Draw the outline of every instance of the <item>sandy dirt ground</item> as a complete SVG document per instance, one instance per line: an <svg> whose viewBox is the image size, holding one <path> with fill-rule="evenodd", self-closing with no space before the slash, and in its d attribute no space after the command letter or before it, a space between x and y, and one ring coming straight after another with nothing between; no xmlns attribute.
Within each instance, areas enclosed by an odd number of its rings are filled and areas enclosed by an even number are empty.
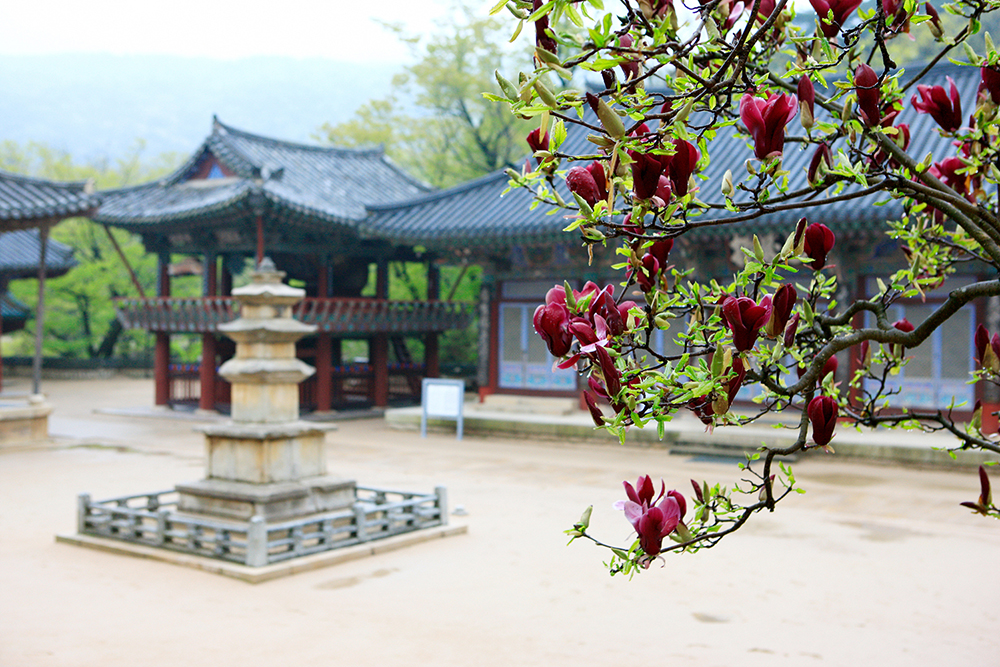
<svg viewBox="0 0 1000 667"><path fill-rule="evenodd" d="M606 574L601 550L579 542L567 547L563 533L589 504L595 504L592 531L612 542L627 543L631 526L610 505L623 496L621 482L647 472L686 493L690 477L732 484L740 476L733 463L693 461L653 448L445 436L392 431L379 420L345 422L327 437L330 471L352 476L361 484L420 491L446 484L452 506L464 505L469 533L257 585L166 564L56 544L54 534L74 531L75 494L88 491L96 498L160 490L202 477L202 437L192 431L193 420L96 415L94 408L151 406L152 381L116 379L44 384L55 407L52 447L0 449L0 665L5 667L211 665L551 666L627 664L720 666L789 665L999 665L1000 645L996 611L1000 585L994 573L1000 554L1000 524L973 516L956 504L979 495L975 471L927 470L839 461L833 456L816 456L796 463L796 475L807 490L711 550L673 557L630 580Z"/></svg>

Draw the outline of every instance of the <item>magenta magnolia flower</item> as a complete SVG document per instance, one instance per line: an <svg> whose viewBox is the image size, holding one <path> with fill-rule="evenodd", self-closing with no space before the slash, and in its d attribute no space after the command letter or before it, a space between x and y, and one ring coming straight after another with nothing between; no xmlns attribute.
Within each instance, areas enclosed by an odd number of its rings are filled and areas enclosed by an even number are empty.
<svg viewBox="0 0 1000 667"><path fill-rule="evenodd" d="M635 273L635 279L637 283L644 292L648 292L656 287L658 278L661 271L666 268L669 254L673 246L673 238L655 241L640 258L640 265Z"/></svg>
<svg viewBox="0 0 1000 667"><path fill-rule="evenodd" d="M920 98L919 102L916 96L911 97L911 102L918 111L930 114L935 121L947 132L957 131L962 125L962 113L960 97L956 86L951 77L947 77L950 93L946 93L942 86L917 85L917 89Z"/></svg>
<svg viewBox="0 0 1000 667"><path fill-rule="evenodd" d="M784 332L783 343L786 348L790 348L794 343L800 318L800 313L795 313L786 326Z"/></svg>
<svg viewBox="0 0 1000 667"><path fill-rule="evenodd" d="M573 167L567 174L565 179L568 188L586 201L590 206L594 206L600 199L600 191L597 183L592 174L587 168L581 167Z"/></svg>
<svg viewBox="0 0 1000 667"><path fill-rule="evenodd" d="M835 236L831 230L821 223L813 223L806 227L804 241L804 252L812 261L805 264L815 271L821 270L825 265L828 253L832 250L835 242Z"/></svg>
<svg viewBox="0 0 1000 667"><path fill-rule="evenodd" d="M780 155L783 151L785 127L796 113L797 99L795 95L771 94L766 100L747 93L742 98L740 104L740 117L755 142L755 156L762 160L776 155Z"/></svg>
<svg viewBox="0 0 1000 667"><path fill-rule="evenodd" d="M629 155L634 162L630 165L633 177L633 191L637 199L650 199L655 195L659 182L659 178L663 171L663 165L660 160L660 156L652 155L635 151L629 151Z"/></svg>
<svg viewBox="0 0 1000 667"><path fill-rule="evenodd" d="M658 179L656 191L654 197L660 201L664 207L669 204L672 198L672 193L671 182L668 176L661 174Z"/></svg>
<svg viewBox="0 0 1000 667"><path fill-rule="evenodd" d="M599 315L605 320L609 333L613 336L618 336L624 333L626 326L625 319L628 309L634 302L623 302L620 307L615 301L613 295L613 287L609 285L598 293L592 302L589 311L592 320Z"/></svg>
<svg viewBox="0 0 1000 667"><path fill-rule="evenodd" d="M814 113L815 93L814 86L811 80L808 76L802 76L799 80L797 87L797 93L799 102L800 118L800 122L806 130L811 129L814 123Z"/></svg>
<svg viewBox="0 0 1000 667"><path fill-rule="evenodd" d="M892 324L893 327L901 331L908 333L914 331L915 329L914 325L907 320L906 318L902 318Z"/></svg>
<svg viewBox="0 0 1000 667"><path fill-rule="evenodd" d="M598 161L594 161L585 168L593 178L597 187L599 200L607 200L608 196L608 185L607 176L602 162Z"/></svg>
<svg viewBox="0 0 1000 667"><path fill-rule="evenodd" d="M981 78L980 91L985 91L989 93L991 99L994 104L1000 104L1000 70L990 67L981 67Z"/></svg>
<svg viewBox="0 0 1000 667"><path fill-rule="evenodd" d="M527 135L526 140L532 151L548 150L549 146L549 133L541 134L540 128L536 128Z"/></svg>
<svg viewBox="0 0 1000 667"><path fill-rule="evenodd" d="M639 74L639 63L635 60L629 59L619 65L625 77L626 81L637 78ZM622 49L631 49L634 43L633 39L630 35L626 34L619 37L619 44ZM628 56L631 54L620 54L624 56Z"/></svg>
<svg viewBox="0 0 1000 667"><path fill-rule="evenodd" d="M568 327L570 318L569 313L564 303L553 303L544 305L539 305L535 311L533 318L534 329L546 344L551 354L556 357L562 357L568 353L573 341L573 337Z"/></svg>
<svg viewBox="0 0 1000 667"><path fill-rule="evenodd" d="M810 162L807 173L808 182L813 185L817 185L824 180L827 170L833 167L833 158L831 149L825 142L821 142L817 147Z"/></svg>
<svg viewBox="0 0 1000 667"><path fill-rule="evenodd" d="M914 324L910 323L905 317L891 324L894 328L905 333L909 333L915 330ZM897 357L901 357L905 351L905 347L901 345L895 344L892 347L893 354Z"/></svg>
<svg viewBox="0 0 1000 667"><path fill-rule="evenodd" d="M880 90L878 77L874 70L865 63L860 63L854 73L854 80L856 88L856 94L862 119L868 127L874 127L879 125L881 120L880 103Z"/></svg>
<svg viewBox="0 0 1000 667"><path fill-rule="evenodd" d="M761 329L771 317L772 305L770 296L765 296L759 304L749 297L738 297L727 296L722 303L722 316L725 323L732 333L734 345L739 352L745 352L753 347Z"/></svg>
<svg viewBox="0 0 1000 667"><path fill-rule="evenodd" d="M615 502L615 508L624 510L625 515L639 536L640 546L646 556L656 556L661 552L663 539L675 530L681 520L686 509L686 501L680 493L674 490L664 493L665 486L661 480L660 494L654 499L655 488L649 476L639 477L635 488L626 481L624 484L629 500Z"/></svg>
<svg viewBox="0 0 1000 667"><path fill-rule="evenodd" d="M756 20L757 24L762 24L773 14L777 4L775 0L761 0L758 9Z"/></svg>
<svg viewBox="0 0 1000 667"><path fill-rule="evenodd" d="M809 421L812 425L813 431L813 442L820 446L828 445L833 438L833 431L837 424L837 414L839 410L837 406L837 401L830 396L817 396L809 402L809 407L805 409L809 416Z"/></svg>
<svg viewBox="0 0 1000 667"><path fill-rule="evenodd" d="M535 21L536 41L536 45L552 53L556 53L558 48L557 42L548 34L549 22L548 16L546 14ZM533 0L532 7L533 12L537 10L544 4L544 0Z"/></svg>
<svg viewBox="0 0 1000 667"><path fill-rule="evenodd" d="M688 193L691 175L695 172L701 154L694 145L684 140L675 139L673 143L676 151L673 155L665 156L659 156L660 161L663 166L664 170L668 172L672 191L681 197Z"/></svg>
<svg viewBox="0 0 1000 667"><path fill-rule="evenodd" d="M1000 334L994 334L991 340L988 331L983 324L979 324L975 332L974 341L977 357L978 364L986 370L996 372L1000 371Z"/></svg>
<svg viewBox="0 0 1000 667"><path fill-rule="evenodd" d="M825 38L832 39L837 35L850 16L861 5L861 0L809 0L820 21L820 26ZM832 11L832 23L827 22L828 16Z"/></svg>
<svg viewBox="0 0 1000 667"><path fill-rule="evenodd" d="M959 157L951 156L939 162L934 162L928 172L941 180L947 185L963 196L969 196L969 178L967 174L959 173L960 170L964 170L966 166Z"/></svg>
<svg viewBox="0 0 1000 667"><path fill-rule="evenodd" d="M779 288L775 293L772 299L772 312L770 317L766 324L765 331L768 336L774 338L783 334L797 300L797 292L794 286L790 284L786 284Z"/></svg>
<svg viewBox="0 0 1000 667"><path fill-rule="evenodd" d="M979 475L981 487L981 494L976 502L967 501L959 504L967 507L985 516L993 505L990 481L987 474L985 466L979 465Z"/></svg>
<svg viewBox="0 0 1000 667"><path fill-rule="evenodd" d="M944 33L944 29L939 14L930 2L925 2L925 10L930 19L928 23L932 34L936 39L940 40Z"/></svg>
<svg viewBox="0 0 1000 667"><path fill-rule="evenodd" d="M589 412L596 426L600 427L604 425L604 417L602 412L596 403L596 398L594 394L588 391L583 391L584 398Z"/></svg>

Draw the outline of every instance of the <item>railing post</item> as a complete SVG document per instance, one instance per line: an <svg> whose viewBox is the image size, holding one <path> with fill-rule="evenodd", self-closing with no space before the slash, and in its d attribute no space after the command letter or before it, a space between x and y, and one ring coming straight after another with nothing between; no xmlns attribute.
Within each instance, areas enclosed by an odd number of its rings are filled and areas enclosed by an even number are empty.
<svg viewBox="0 0 1000 667"><path fill-rule="evenodd" d="M267 565L268 556L267 535L267 527L263 517L256 515L250 519L249 525L247 531L246 566L257 567Z"/></svg>
<svg viewBox="0 0 1000 667"><path fill-rule="evenodd" d="M442 525L448 525L448 513L447 490L445 486L439 486L434 488L437 499L435 504L439 511L439 518Z"/></svg>
<svg viewBox="0 0 1000 667"><path fill-rule="evenodd" d="M356 503L351 507L354 513L355 529L355 535L359 542L364 542L368 540L366 525L366 512L362 503Z"/></svg>
<svg viewBox="0 0 1000 667"><path fill-rule="evenodd" d="M85 533L86 531L87 520L91 498L89 494L84 493L78 495L77 516L77 533Z"/></svg>
<svg viewBox="0 0 1000 667"><path fill-rule="evenodd" d="M155 537L155 541L158 546L161 546L166 543L166 538L168 519L170 514L169 510L160 510L157 514L157 525Z"/></svg>

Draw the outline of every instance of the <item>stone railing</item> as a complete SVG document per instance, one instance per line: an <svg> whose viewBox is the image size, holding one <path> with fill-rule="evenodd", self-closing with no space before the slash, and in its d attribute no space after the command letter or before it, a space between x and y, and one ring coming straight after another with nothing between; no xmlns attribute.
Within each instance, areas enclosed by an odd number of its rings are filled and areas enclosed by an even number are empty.
<svg viewBox="0 0 1000 667"><path fill-rule="evenodd" d="M293 317L303 323L316 325L320 331L343 336L379 333L400 334L414 334L444 331L466 327L472 321L473 305L466 303L439 301L396 301L349 298L306 298L293 308ZM173 297L146 298L120 298L115 300L118 319L125 328L170 333L193 333L216 332L220 324L231 321L238 316L238 304L230 297L177 298Z"/></svg>
<svg viewBox="0 0 1000 667"><path fill-rule="evenodd" d="M217 520L175 513L177 494L174 490L95 501L86 493L78 497L78 533L103 537L231 561L255 567L431 527L447 524L447 495L444 487L438 487L433 494L420 494L363 487L357 487L354 505L343 510L267 524L261 517L254 517L248 522Z"/></svg>

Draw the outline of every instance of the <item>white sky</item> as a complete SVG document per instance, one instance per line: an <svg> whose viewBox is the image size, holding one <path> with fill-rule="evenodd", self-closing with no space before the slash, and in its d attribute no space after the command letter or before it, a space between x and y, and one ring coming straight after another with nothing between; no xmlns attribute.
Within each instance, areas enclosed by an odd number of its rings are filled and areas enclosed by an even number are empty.
<svg viewBox="0 0 1000 667"><path fill-rule="evenodd" d="M331 58L336 60L395 62L406 59L407 50L375 22L375 18L404 24L410 33L427 34L448 14L451 0L26 0L8 0L0 13L0 54L15 55L65 53L159 54L237 58L258 55ZM493 2L482 0L484 16Z"/></svg>

